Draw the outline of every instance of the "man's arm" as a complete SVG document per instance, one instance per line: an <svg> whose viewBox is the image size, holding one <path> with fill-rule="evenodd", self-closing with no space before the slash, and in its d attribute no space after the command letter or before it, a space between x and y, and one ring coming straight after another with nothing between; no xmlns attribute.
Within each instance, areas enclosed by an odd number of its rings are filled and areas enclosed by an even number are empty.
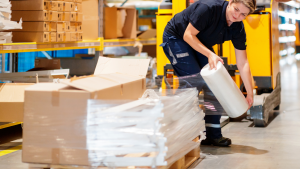
<svg viewBox="0 0 300 169"><path fill-rule="evenodd" d="M253 102L253 87L254 89L253 83L253 79L251 74L250 67L247 57L246 50L241 50L235 49L236 58L237 66L239 70L240 74L246 89L247 93L247 99L249 105L249 109L252 106Z"/></svg>

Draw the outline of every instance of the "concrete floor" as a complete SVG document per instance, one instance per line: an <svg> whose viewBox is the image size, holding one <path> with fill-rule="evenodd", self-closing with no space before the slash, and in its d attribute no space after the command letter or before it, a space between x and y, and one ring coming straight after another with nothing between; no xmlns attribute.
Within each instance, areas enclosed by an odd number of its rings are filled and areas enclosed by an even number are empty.
<svg viewBox="0 0 300 169"><path fill-rule="evenodd" d="M232 139L233 144L230 147L222 148L210 146L201 146L202 155L198 165L194 165L196 169L278 169L300 169L300 131L299 133L300 124L300 62L289 65L281 67L282 77L282 99L279 114L266 128L258 128L250 127L252 122L245 120L241 122L231 122L222 128L223 135ZM28 169L28 164L21 163L21 150L5 155L1 156L1 152L5 151L6 148L12 147L21 144L19 139L16 141L0 145L0 169Z"/></svg>

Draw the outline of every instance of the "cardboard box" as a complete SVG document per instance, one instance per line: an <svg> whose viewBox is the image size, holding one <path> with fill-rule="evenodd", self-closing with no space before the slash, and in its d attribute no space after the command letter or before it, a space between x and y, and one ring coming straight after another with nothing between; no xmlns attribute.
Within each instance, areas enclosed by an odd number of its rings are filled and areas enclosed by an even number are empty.
<svg viewBox="0 0 300 169"><path fill-rule="evenodd" d="M62 1L58 1L58 9L57 10L62 12L64 10L63 6L64 2Z"/></svg>
<svg viewBox="0 0 300 169"><path fill-rule="evenodd" d="M78 37L78 33L76 32L70 32L71 37L70 41L77 41Z"/></svg>
<svg viewBox="0 0 300 169"><path fill-rule="evenodd" d="M52 32L56 32L57 30L57 22L50 22L50 31Z"/></svg>
<svg viewBox="0 0 300 169"><path fill-rule="evenodd" d="M64 22L57 22L57 32L62 32L66 31L66 23Z"/></svg>
<svg viewBox="0 0 300 169"><path fill-rule="evenodd" d="M57 32L57 42L63 42L64 40L64 32Z"/></svg>
<svg viewBox="0 0 300 169"><path fill-rule="evenodd" d="M65 32L64 35L64 41L67 42L71 41L71 33L69 32Z"/></svg>
<svg viewBox="0 0 300 169"><path fill-rule="evenodd" d="M58 1L52 1L50 2L51 6L50 4L50 9L48 10L57 11L58 11Z"/></svg>
<svg viewBox="0 0 300 169"><path fill-rule="evenodd" d="M71 2L63 2L63 11L67 12L71 12L72 8L71 10L72 7Z"/></svg>
<svg viewBox="0 0 300 169"><path fill-rule="evenodd" d="M76 21L78 22L82 22L83 20L83 14L81 13L76 13Z"/></svg>
<svg viewBox="0 0 300 169"><path fill-rule="evenodd" d="M34 84L28 83L0 83L0 122L23 122L24 108L24 92L26 88L33 85Z"/></svg>
<svg viewBox="0 0 300 169"><path fill-rule="evenodd" d="M148 29L150 30L143 31L137 34L138 35L137 38L142 39L146 39L155 38L156 36L156 29Z"/></svg>
<svg viewBox="0 0 300 169"><path fill-rule="evenodd" d="M63 21L70 21L71 19L71 12L63 12Z"/></svg>
<svg viewBox="0 0 300 169"><path fill-rule="evenodd" d="M23 136L23 142L22 161L26 163L60 164L73 165L90 165L88 153L86 149L87 139L85 122L87 117L87 99L122 100L135 100L141 97L145 90L145 76L148 70L149 60L145 59L138 60L122 59L115 59L99 57L98 63L94 75L70 80L65 80L63 84L55 83L41 83L28 87L25 91L24 114L24 121ZM37 128L42 133L34 133Z"/></svg>
<svg viewBox="0 0 300 169"><path fill-rule="evenodd" d="M66 32L70 32L71 30L71 22L67 21L66 23L65 21L66 27Z"/></svg>
<svg viewBox="0 0 300 169"><path fill-rule="evenodd" d="M70 22L71 21L77 21L77 13L75 12L71 12Z"/></svg>
<svg viewBox="0 0 300 169"><path fill-rule="evenodd" d="M50 21L58 21L58 12L56 11L49 11L49 17L50 15L49 20Z"/></svg>
<svg viewBox="0 0 300 169"><path fill-rule="evenodd" d="M50 37L48 36L50 36L49 32L13 32L13 36L12 38L13 42L48 42L50 41Z"/></svg>
<svg viewBox="0 0 300 169"><path fill-rule="evenodd" d="M50 32L50 42L57 42L57 33L55 32Z"/></svg>
<svg viewBox="0 0 300 169"><path fill-rule="evenodd" d="M78 32L77 41L82 41L83 39L83 33L82 32Z"/></svg>
<svg viewBox="0 0 300 169"><path fill-rule="evenodd" d="M78 12L82 12L82 4L80 3L75 3L75 11Z"/></svg>
<svg viewBox="0 0 300 169"><path fill-rule="evenodd" d="M35 67L27 71L36 71L47 70L51 70L60 69L61 68L60 59L35 59Z"/></svg>
<svg viewBox="0 0 300 169"><path fill-rule="evenodd" d="M136 38L136 9L134 8L106 7L104 10L104 38L107 39L114 39L118 38L118 28L120 32L121 30L123 35L122 38ZM118 26L118 20L120 20L119 17L123 17L125 15L118 15L118 10L124 10L126 11L126 15L125 22L123 26L123 27Z"/></svg>
<svg viewBox="0 0 300 169"><path fill-rule="evenodd" d="M71 12L75 12L75 9L76 7L74 2L70 2L71 6L70 10Z"/></svg>
<svg viewBox="0 0 300 169"><path fill-rule="evenodd" d="M63 21L63 12L58 12L58 20L56 21Z"/></svg>
<svg viewBox="0 0 300 169"><path fill-rule="evenodd" d="M82 5L83 19L82 24L83 36L83 40L97 40L99 36L98 35L98 19L99 21L98 12L98 0L90 0L86 1L82 1Z"/></svg>
<svg viewBox="0 0 300 169"><path fill-rule="evenodd" d="M12 16L11 20L14 21L20 21L21 17L22 19L22 21L49 21L50 17L48 11L12 11Z"/></svg>
<svg viewBox="0 0 300 169"><path fill-rule="evenodd" d="M32 11L37 10L35 11L44 10L50 10L51 4L51 2L46 0L25 0L21 1L11 1L11 6L12 4L11 10L27 10Z"/></svg>
<svg viewBox="0 0 300 169"><path fill-rule="evenodd" d="M77 25L79 25L75 22L71 22L70 25L70 31L73 32L77 32Z"/></svg>
<svg viewBox="0 0 300 169"><path fill-rule="evenodd" d="M24 32L22 31L35 32L46 32L50 31L50 22L23 22L22 25L22 29L13 30L15 31Z"/></svg>
<svg viewBox="0 0 300 169"><path fill-rule="evenodd" d="M78 22L77 25L77 32L82 32L82 22Z"/></svg>

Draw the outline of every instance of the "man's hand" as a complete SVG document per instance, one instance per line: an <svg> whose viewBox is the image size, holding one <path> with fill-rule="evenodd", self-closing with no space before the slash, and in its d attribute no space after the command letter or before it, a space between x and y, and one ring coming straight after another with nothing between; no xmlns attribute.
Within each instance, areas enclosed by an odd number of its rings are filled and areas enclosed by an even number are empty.
<svg viewBox="0 0 300 169"><path fill-rule="evenodd" d="M248 111L250 109L253 104L253 94L247 94L246 101L247 99L248 105Z"/></svg>
<svg viewBox="0 0 300 169"><path fill-rule="evenodd" d="M223 59L222 59L218 56L216 54L212 53L208 58L209 65L211 69L215 69L216 71L217 68L217 64L219 60L223 65L224 63Z"/></svg>

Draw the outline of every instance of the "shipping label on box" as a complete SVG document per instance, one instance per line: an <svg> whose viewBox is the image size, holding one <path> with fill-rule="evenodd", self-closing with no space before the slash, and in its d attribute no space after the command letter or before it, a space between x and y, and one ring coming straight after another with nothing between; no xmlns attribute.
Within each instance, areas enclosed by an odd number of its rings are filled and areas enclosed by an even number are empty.
<svg viewBox="0 0 300 169"><path fill-rule="evenodd" d="M65 27L66 29L66 23L64 22L57 22L57 32L64 32L66 31Z"/></svg>
<svg viewBox="0 0 300 169"><path fill-rule="evenodd" d="M67 12L71 12L71 3L69 2L63 2L63 11Z"/></svg>
<svg viewBox="0 0 300 169"><path fill-rule="evenodd" d="M55 32L50 32L50 42L56 42L57 40L57 33Z"/></svg>
<svg viewBox="0 0 300 169"><path fill-rule="evenodd" d="M82 22L83 20L83 14L81 13L76 13L76 21L78 22Z"/></svg>
<svg viewBox="0 0 300 169"><path fill-rule="evenodd" d="M58 21L63 21L63 12L58 12Z"/></svg>
<svg viewBox="0 0 300 169"><path fill-rule="evenodd" d="M70 32L71 30L71 22L65 22L66 26L65 30L66 28L66 32Z"/></svg>
<svg viewBox="0 0 300 169"><path fill-rule="evenodd" d="M71 12L63 12L63 21L70 21L71 19Z"/></svg>
<svg viewBox="0 0 300 169"><path fill-rule="evenodd" d="M64 32L57 32L57 42L63 42L64 40Z"/></svg>
<svg viewBox="0 0 300 169"><path fill-rule="evenodd" d="M51 5L50 1L42 0L38 0L30 1L32 0L29 0L25 1L10 1L11 5L11 10L16 11L24 10L29 11L35 11L46 10L50 10Z"/></svg>
<svg viewBox="0 0 300 169"><path fill-rule="evenodd" d="M71 21L76 21L77 19L77 13L75 12L71 12L70 22Z"/></svg>
<svg viewBox="0 0 300 169"><path fill-rule="evenodd" d="M64 9L63 4L64 6L64 2L62 1L58 1L58 5L57 10L62 12Z"/></svg>
<svg viewBox="0 0 300 169"><path fill-rule="evenodd" d="M48 11L14 11L12 12L12 16L11 20L14 21L20 21L21 17L22 19L22 21L49 21L50 16L49 15Z"/></svg>
<svg viewBox="0 0 300 169"><path fill-rule="evenodd" d="M64 35L64 41L67 42L71 41L71 33L69 32L65 32Z"/></svg>
<svg viewBox="0 0 300 169"><path fill-rule="evenodd" d="M58 12L56 11L49 11L49 17L50 15L49 21L58 21Z"/></svg>
<svg viewBox="0 0 300 169"><path fill-rule="evenodd" d="M70 31L73 32L77 32L77 23L75 22L71 22L70 25Z"/></svg>
<svg viewBox="0 0 300 169"><path fill-rule="evenodd" d="M56 32L57 30L57 22L50 22L50 31L52 32Z"/></svg>
<svg viewBox="0 0 300 169"><path fill-rule="evenodd" d="M75 3L75 11L78 12L82 12L82 4L80 3Z"/></svg>
<svg viewBox="0 0 300 169"><path fill-rule="evenodd" d="M54 11L58 11L58 1L51 1L51 9L50 10Z"/></svg>

